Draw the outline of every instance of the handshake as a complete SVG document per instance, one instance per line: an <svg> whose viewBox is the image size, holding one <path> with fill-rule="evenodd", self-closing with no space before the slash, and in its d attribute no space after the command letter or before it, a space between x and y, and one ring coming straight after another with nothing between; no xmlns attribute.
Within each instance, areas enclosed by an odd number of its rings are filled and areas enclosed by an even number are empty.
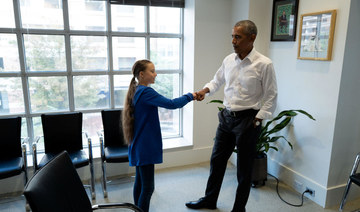
<svg viewBox="0 0 360 212"><path fill-rule="evenodd" d="M193 94L193 99L199 101L201 101L205 98L205 94L209 92L209 90L207 87L197 92L191 94Z"/></svg>

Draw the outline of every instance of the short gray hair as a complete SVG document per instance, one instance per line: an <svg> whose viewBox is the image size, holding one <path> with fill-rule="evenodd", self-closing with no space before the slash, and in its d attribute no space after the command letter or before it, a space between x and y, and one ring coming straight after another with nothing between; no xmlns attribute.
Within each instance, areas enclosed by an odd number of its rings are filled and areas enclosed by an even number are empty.
<svg viewBox="0 0 360 212"><path fill-rule="evenodd" d="M253 22L249 20L241 20L243 21L238 21L234 26L234 27L238 27L243 26L245 30L245 32L247 35L251 35L253 34L257 35L257 28L254 22Z"/></svg>

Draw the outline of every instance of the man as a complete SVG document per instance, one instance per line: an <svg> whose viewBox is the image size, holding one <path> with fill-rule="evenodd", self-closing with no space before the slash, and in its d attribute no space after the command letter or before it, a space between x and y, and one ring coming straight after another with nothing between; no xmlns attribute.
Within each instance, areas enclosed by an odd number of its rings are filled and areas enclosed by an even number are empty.
<svg viewBox="0 0 360 212"><path fill-rule="evenodd" d="M283 11L281 16L279 16L279 28L282 32L286 32L287 24L287 19L285 11Z"/></svg>
<svg viewBox="0 0 360 212"><path fill-rule="evenodd" d="M214 76L213 80L206 84L203 89L197 92L197 100L203 100L208 92L209 96L215 92L225 83L224 92L224 105L226 108L219 113L219 124L217 129L216 136L210 163L210 172L205 193L205 196L196 201L186 203L187 208L198 209L204 208L211 209L216 209L216 205L228 160L236 146L238 151L237 156L237 175L238 185L232 212L244 212L250 191L251 183L251 174L255 151L256 143L260 133L262 120L270 118L275 109L277 96L277 88L275 74L272 61L255 50L253 44L257 35L257 30L256 26L252 21L244 20L235 24L232 33L232 42L235 53L228 55L224 60L221 66Z"/></svg>

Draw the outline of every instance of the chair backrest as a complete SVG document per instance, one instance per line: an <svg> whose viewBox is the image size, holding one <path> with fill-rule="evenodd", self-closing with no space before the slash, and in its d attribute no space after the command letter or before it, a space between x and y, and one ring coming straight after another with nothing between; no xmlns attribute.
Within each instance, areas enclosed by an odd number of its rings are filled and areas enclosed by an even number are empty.
<svg viewBox="0 0 360 212"><path fill-rule="evenodd" d="M21 142L21 117L15 117L13 118L1 118L0 121L0 159L8 159L18 157L22 157Z"/></svg>
<svg viewBox="0 0 360 212"><path fill-rule="evenodd" d="M122 127L122 110L114 109L110 109L108 110L102 110L101 112L104 131L104 145L105 147L110 146L127 146L127 145L124 138Z"/></svg>
<svg viewBox="0 0 360 212"><path fill-rule="evenodd" d="M41 117L43 130L44 140L45 153L59 153L64 150L70 151L74 151L83 149L82 140L82 112L70 112L72 113L50 114L42 114Z"/></svg>
<svg viewBox="0 0 360 212"><path fill-rule="evenodd" d="M33 212L79 212L79 211L83 212L92 211L91 203L84 188L80 178L67 152L65 151L59 154L42 168L38 170L25 186L24 194Z"/></svg>

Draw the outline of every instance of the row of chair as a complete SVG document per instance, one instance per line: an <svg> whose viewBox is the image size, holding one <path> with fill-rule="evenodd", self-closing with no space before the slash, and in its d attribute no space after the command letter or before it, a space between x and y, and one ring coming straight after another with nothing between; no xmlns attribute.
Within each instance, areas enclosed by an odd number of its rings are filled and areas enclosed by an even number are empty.
<svg viewBox="0 0 360 212"><path fill-rule="evenodd" d="M44 154L38 163L37 148L40 137L36 138L32 145L32 149L34 173L42 168L62 151L67 151L75 168L85 167L89 164L90 172L90 188L92 200L96 198L95 193L95 181L93 159L91 138L82 132L82 112L68 112L70 113L48 114L42 114L41 118L43 130L44 150ZM18 175L24 172L24 184L28 182L26 145L27 139L21 139L21 117L0 119L0 141L1 145L0 152L0 179L2 179ZM99 132L101 156L102 176L102 184L104 198L108 196L106 185L107 181L106 170L106 163L111 163L128 162L128 149L123 137L121 118L121 110L111 109L113 110L105 110L101 111L104 132ZM85 138L88 144L88 157L83 148L83 138Z"/></svg>

